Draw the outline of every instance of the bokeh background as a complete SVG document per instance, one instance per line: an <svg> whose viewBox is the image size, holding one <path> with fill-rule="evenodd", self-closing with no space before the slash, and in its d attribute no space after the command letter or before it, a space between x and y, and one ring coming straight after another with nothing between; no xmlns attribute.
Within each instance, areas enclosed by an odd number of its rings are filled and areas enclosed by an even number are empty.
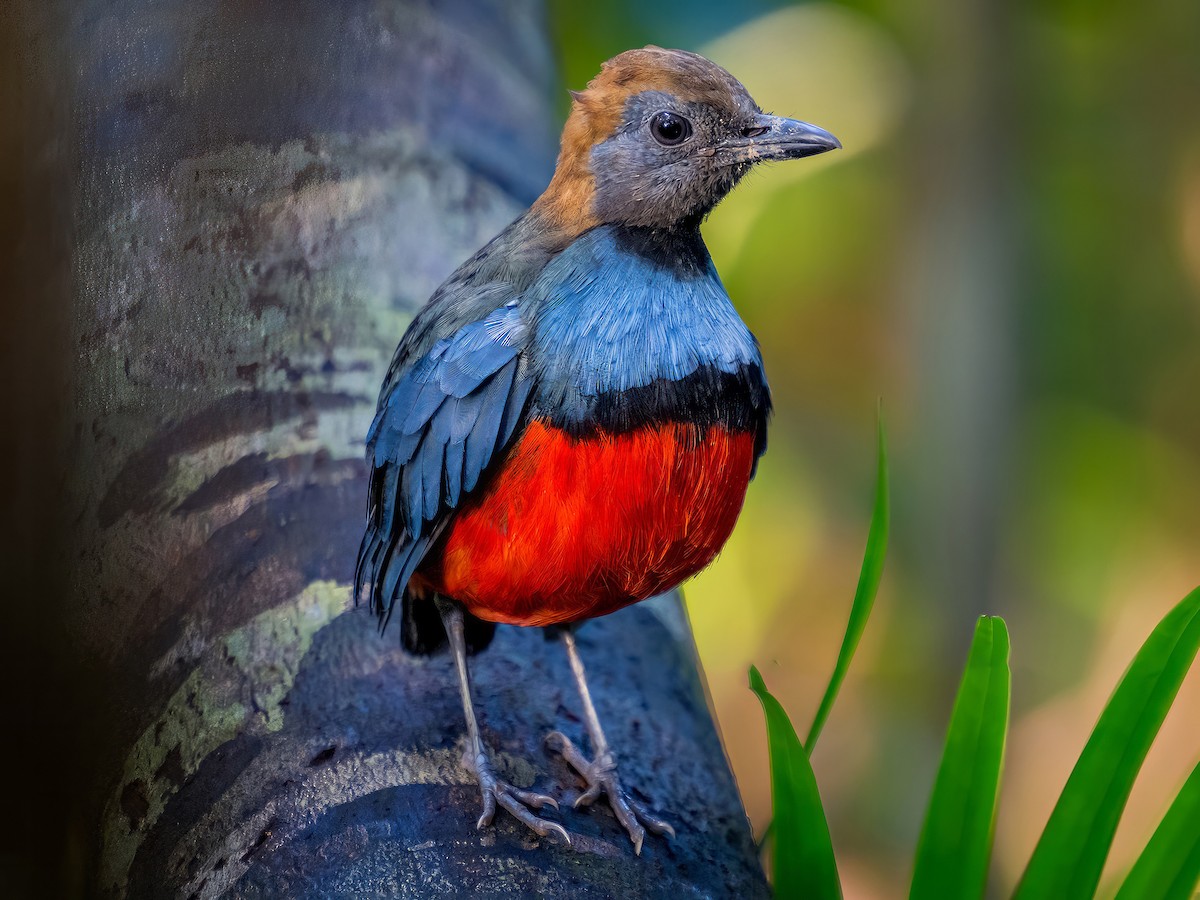
<svg viewBox="0 0 1200 900"><path fill-rule="evenodd" d="M1160 616L1200 581L1200 3L991 2L827 3L553 0L553 25L566 84L580 89L608 56L649 43L700 51L738 75L765 109L818 123L841 137L845 151L755 172L713 215L703 231L728 290L762 343L777 410L770 446L734 537L716 564L684 589L713 700L749 813L760 830L770 818L764 727L745 672L755 662L804 733L836 657L865 541L873 486L875 408L881 400L892 447L893 519L891 551L877 609L814 760L849 898L902 897L955 688L978 614L1005 615L1013 636L1014 706L993 869L997 890L1013 886L1083 743L1119 675ZM1192 673L1145 766L1110 860L1110 878L1129 865L1200 754L1200 673Z"/></svg>

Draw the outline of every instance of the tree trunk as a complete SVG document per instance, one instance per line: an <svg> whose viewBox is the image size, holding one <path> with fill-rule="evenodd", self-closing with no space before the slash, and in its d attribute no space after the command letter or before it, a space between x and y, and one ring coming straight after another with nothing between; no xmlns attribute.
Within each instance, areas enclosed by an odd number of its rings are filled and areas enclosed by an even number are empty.
<svg viewBox="0 0 1200 900"><path fill-rule="evenodd" d="M87 0L74 5L68 24L31 12L32 53L60 54L71 104L63 135L74 173L69 281L72 376L66 510L72 533L64 617L71 657L81 661L88 758L97 785L99 860L88 880L102 896L273 897L361 895L761 896L767 894L742 807L705 702L685 619L676 600L655 601L587 626L578 639L624 779L678 826L676 841L649 839L640 859L606 808L562 812L575 849L536 840L505 814L478 833L479 793L458 765L464 729L451 660L405 657L394 631L380 637L367 610L352 610L348 587L365 511L363 446L382 372L411 313L451 269L518 213L548 180L555 149L551 124L553 71L540 4L459 0L442 4L377 0L219 3L214 0ZM486 739L511 779L570 801L580 784L540 743L553 727L582 738L579 705L560 646L527 629L504 629L473 663Z"/></svg>

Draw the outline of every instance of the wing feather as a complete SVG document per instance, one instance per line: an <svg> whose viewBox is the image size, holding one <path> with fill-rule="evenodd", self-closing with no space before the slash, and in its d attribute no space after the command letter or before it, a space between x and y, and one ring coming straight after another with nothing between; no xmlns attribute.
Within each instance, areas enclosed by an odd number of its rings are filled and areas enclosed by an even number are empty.
<svg viewBox="0 0 1200 900"><path fill-rule="evenodd" d="M461 496L463 479L463 470L465 461L466 435L461 438L452 440L447 444L444 462L446 497L446 504L452 508L457 507Z"/></svg>
<svg viewBox="0 0 1200 900"><path fill-rule="evenodd" d="M426 553L452 518L461 500L478 485L495 458L515 435L524 416L534 381L525 354L529 334L515 300L438 342L411 367L391 380L368 435L368 458L372 465L367 529L360 547L355 582L356 600L369 587L372 606L385 628L394 608Z"/></svg>
<svg viewBox="0 0 1200 900"><path fill-rule="evenodd" d="M494 452L499 435L506 402L511 390L517 362L514 358L491 377L481 390L478 418L466 440L463 489L469 492L475 488Z"/></svg>

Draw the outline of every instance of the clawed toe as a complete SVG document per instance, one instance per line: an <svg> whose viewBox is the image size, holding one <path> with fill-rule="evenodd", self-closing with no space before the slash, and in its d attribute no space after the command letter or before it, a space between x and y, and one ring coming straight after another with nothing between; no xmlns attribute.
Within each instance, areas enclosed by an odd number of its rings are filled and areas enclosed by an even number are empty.
<svg viewBox="0 0 1200 900"><path fill-rule="evenodd" d="M520 789L496 777L486 756L480 753L473 761L468 754L464 761L464 766L478 778L482 799L482 811L477 823L477 829L481 829L491 823L498 805L531 830L542 837L555 836L570 846L571 840L569 833L559 824L536 815L530 809L540 810L548 806L558 809L558 803L550 796Z"/></svg>
<svg viewBox="0 0 1200 900"><path fill-rule="evenodd" d="M602 794L607 797L616 817L628 834L639 856L647 829L654 833L675 836L675 831L670 824L652 815L622 789L612 755L606 751L598 755L597 759L589 760L562 732L554 731L546 737L546 745L552 750L560 754L585 781L588 787L573 803L576 808L593 804Z"/></svg>

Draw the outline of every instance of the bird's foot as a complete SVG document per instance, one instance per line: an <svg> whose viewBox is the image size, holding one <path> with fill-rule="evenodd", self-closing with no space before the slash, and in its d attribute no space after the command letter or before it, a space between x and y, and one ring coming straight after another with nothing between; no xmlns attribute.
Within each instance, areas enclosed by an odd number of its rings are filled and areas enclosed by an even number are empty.
<svg viewBox="0 0 1200 900"><path fill-rule="evenodd" d="M587 759L579 749L561 732L555 731L546 736L546 745L560 755L586 780L587 788L575 801L574 808L593 804L602 794L606 795L616 817L628 834L636 852L640 856L646 829L656 834L666 834L674 838L675 832L670 824L653 816L640 804L629 796L621 787L615 763L611 753L606 751L593 760Z"/></svg>
<svg viewBox="0 0 1200 900"><path fill-rule="evenodd" d="M495 773L488 755L482 751L474 753L468 750L463 757L463 766L478 779L482 797L482 812L477 822L477 829L481 829L491 823L498 805L541 837L556 836L570 846L571 842L569 833L559 824L535 815L530 809L540 810L548 805L558 810L558 804L553 798L546 795L520 789L498 778Z"/></svg>

